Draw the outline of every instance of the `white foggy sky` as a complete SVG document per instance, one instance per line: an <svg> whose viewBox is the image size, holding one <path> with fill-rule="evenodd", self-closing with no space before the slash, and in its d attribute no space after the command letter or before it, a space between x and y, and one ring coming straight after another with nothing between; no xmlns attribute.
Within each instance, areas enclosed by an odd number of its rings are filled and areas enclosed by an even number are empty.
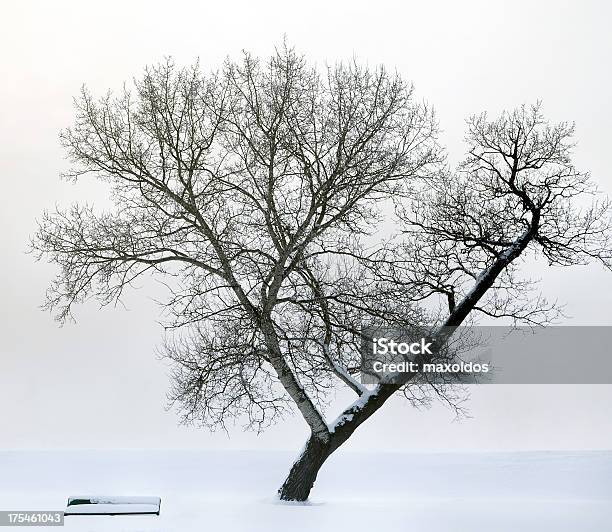
<svg viewBox="0 0 612 532"><path fill-rule="evenodd" d="M104 187L87 179L75 186L61 181L58 176L67 167L56 135L73 120L72 99L84 82L97 94L120 85L168 54L183 64L199 57L204 69L217 67L227 54L235 56L244 48L265 56L286 34L291 44L320 64L354 56L371 65L382 63L415 83L417 95L435 106L451 161L461 159L465 117L485 110L493 113L542 98L546 115L552 120L575 120L577 129L576 165L591 172L603 190L612 195L610 168L610 126L612 122L610 5L604 1L378 2L180 2L74 2L14 2L3 5L0 39L0 178L2 182L0 287L2 299L0 306L0 448L174 447L299 448L306 430L298 417L258 437L233 429L231 437L178 427L175 411L165 412L166 367L154 357L154 349L161 337L158 309L145 289L128 294L127 308L99 310L95 301L77 309L78 323L59 328L49 315L38 309L54 269L24 254L38 215L54 205L106 197ZM396 402L365 425L348 446L354 449L569 449L612 448L612 425L609 414L612 386L482 386L472 390L471 419L453 423L451 413L440 407L421 413ZM543 268L533 274L542 278L542 290L548 297L564 302L572 324L612 325L612 274L595 265L563 270Z"/></svg>

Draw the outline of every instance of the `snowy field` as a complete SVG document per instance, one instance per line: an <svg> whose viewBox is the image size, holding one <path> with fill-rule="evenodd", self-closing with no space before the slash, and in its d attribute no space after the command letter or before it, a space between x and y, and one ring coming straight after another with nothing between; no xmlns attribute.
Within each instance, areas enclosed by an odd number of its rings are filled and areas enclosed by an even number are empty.
<svg viewBox="0 0 612 532"><path fill-rule="evenodd" d="M341 452L330 460L320 475L311 502L305 505L283 504L274 499L274 494L290 465L293 454L265 452L140 452L134 451L78 452L0 452L0 510L63 510L69 495L158 495L162 497L161 516L67 516L65 529L77 531L158 532L223 531L402 531L425 532L457 531L466 532L517 532L612 531L612 452L449 454L361 454Z"/></svg>

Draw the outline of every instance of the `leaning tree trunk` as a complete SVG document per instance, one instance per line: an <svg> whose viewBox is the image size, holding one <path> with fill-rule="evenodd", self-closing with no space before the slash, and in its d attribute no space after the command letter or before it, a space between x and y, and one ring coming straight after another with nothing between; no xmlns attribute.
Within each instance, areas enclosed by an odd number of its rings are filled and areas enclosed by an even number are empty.
<svg viewBox="0 0 612 532"><path fill-rule="evenodd" d="M380 408L389 397L393 394L397 387L392 385L387 385L379 388L376 392L369 392L367 401L361 403L361 399L353 405L345 410L342 416L335 422L334 428L328 433L328 437L325 441L313 433L308 440L302 452L292 467L284 483L278 491L281 500L290 501L306 501L315 482L319 471L327 458L345 442L361 424Z"/></svg>
<svg viewBox="0 0 612 532"><path fill-rule="evenodd" d="M332 451L332 447L329 441L325 442L313 435L311 435L306 444L304 449L299 457L293 465L286 479L281 487L278 491L280 499L287 501L306 501L315 482L319 471L324 462L330 455Z"/></svg>
<svg viewBox="0 0 612 532"><path fill-rule="evenodd" d="M281 500L292 501L306 501L315 482L320 469L328 457L351 436L354 431L383 405L389 397L412 378L415 374L404 374L400 379L378 385L376 389L368 392L367 396L360 397L355 403L345 410L325 440L313 433L307 442L303 451L292 467L288 476L278 492ZM521 254L537 233L540 217L539 211L534 211L531 226L504 252L500 255L494 263L479 276L479 280L467 296L456 306L440 328L441 331L447 330L437 338L443 345L450 335L448 329L460 326L481 298L492 286L501 272Z"/></svg>

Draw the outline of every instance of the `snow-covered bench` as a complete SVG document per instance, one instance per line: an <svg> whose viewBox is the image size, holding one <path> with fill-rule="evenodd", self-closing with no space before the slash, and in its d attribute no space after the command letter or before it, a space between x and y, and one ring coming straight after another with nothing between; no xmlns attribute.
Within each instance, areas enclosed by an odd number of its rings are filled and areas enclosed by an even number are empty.
<svg viewBox="0 0 612 532"><path fill-rule="evenodd" d="M65 515L109 515L132 514L152 514L159 515L161 503L160 497L155 497L107 496L77 496L79 497L69 497Z"/></svg>

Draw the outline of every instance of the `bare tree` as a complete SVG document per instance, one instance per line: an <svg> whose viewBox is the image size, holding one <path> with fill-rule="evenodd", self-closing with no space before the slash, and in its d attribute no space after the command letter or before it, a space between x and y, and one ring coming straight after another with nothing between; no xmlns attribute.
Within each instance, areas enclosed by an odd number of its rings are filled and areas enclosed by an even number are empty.
<svg viewBox="0 0 612 532"><path fill-rule="evenodd" d="M247 426L260 430L297 407L312 433L279 492L283 500L306 500L323 462L396 392L417 404L439 396L453 404L452 390L421 383L407 374L389 375L373 388L358 381L360 330L364 323L404 326L435 324L434 339L442 346L449 329L480 313L534 323L546 322L554 309L539 298L524 298L529 284L517 276L517 259L529 249L543 254L552 264L569 265L597 259L610 266L608 202L594 203L582 210L575 198L593 192L586 175L575 170L570 161L572 126L546 124L538 107L523 108L490 122L484 114L469 121L469 155L456 171L447 170L436 140L436 124L431 110L414 100L412 87L382 68L372 71L353 62L318 71L285 46L263 64L246 53L241 62L227 61L220 71L204 76L197 66L178 70L170 61L150 69L121 94L96 100L84 89L78 99L76 124L60 136L75 166L68 176L75 179L89 173L110 183L116 208L113 213L98 213L86 205L43 215L32 247L61 268L50 289L47 302L61 320L69 319L73 305L94 296L104 304L119 300L127 286L148 272L166 279L170 294L165 304L169 331L163 352L174 364L172 398L181 409L184 421L222 427L231 417L247 418ZM357 397L333 423L323 416L333 388L347 386Z"/></svg>

